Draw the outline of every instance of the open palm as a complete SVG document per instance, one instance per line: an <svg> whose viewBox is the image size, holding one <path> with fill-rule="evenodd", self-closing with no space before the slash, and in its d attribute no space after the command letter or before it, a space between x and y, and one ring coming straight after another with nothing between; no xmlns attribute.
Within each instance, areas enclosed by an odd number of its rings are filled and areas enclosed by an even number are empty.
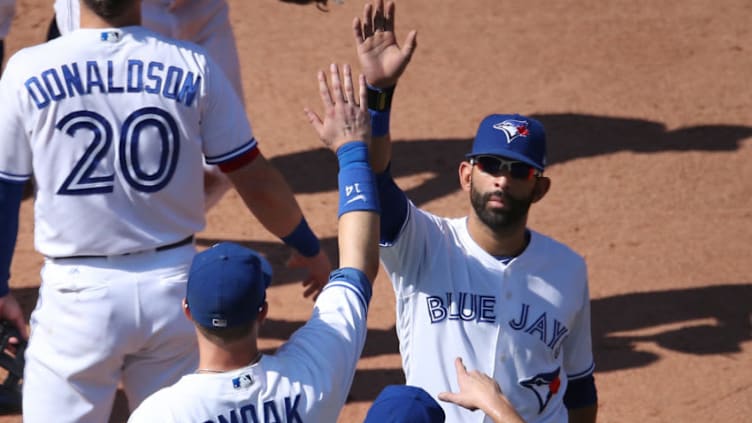
<svg viewBox="0 0 752 423"><path fill-rule="evenodd" d="M374 6L369 3L365 5L363 19L357 18L353 19L353 28L361 69L369 84L382 88L394 86L409 62L416 45L416 31L411 31L406 38L402 49L397 43L394 31L395 15L395 5L390 0L385 9L383 0L376 0Z"/></svg>

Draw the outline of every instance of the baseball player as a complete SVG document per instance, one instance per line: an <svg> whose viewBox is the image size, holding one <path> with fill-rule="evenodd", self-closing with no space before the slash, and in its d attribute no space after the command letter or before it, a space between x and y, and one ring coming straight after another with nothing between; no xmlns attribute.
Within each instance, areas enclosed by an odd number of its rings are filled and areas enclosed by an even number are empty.
<svg viewBox="0 0 752 423"><path fill-rule="evenodd" d="M597 399L593 375L594 364L591 345L589 296L586 265L582 257L562 244L527 227L528 207L544 198L551 184L545 174L545 135L543 126L536 120L520 115L489 115L480 124L470 152L459 166L460 186L469 194L468 217L453 219L436 216L413 205L390 177L389 116L393 90L415 47L415 32L409 34L403 50L396 43L394 33L394 2L365 5L363 19L355 18L353 26L360 63L369 84L369 100L374 144L372 166L377 175L382 206L381 259L391 279L397 300L397 331L406 383L424 388L436 399L441 391L456 391L458 386L453 364L456 357L463 357L467 366L493 377L518 413L528 422L595 422ZM447 422L472 422L489 421L485 416L445 402Z"/></svg>
<svg viewBox="0 0 752 423"><path fill-rule="evenodd" d="M27 349L23 396L24 422L103 422L108 418L116 389L120 381L132 409L150 394L196 368L198 353L192 327L183 317L180 303L184 295L188 268L195 253L193 234L204 227L202 176L202 161L217 165L229 176L245 203L266 228L297 250L294 260L308 268L307 291L310 295L327 281L331 266L314 233L310 230L286 181L263 157L232 85L205 51L192 43L173 40L139 26L140 0L84 0L81 10L82 28L50 42L21 50L10 58L0 85L0 319L10 320L25 334L26 326L17 301L8 289L9 269L18 228L18 214L23 185L33 172L36 188L35 213L35 247L45 257L38 303L31 316L31 335Z"/></svg>
<svg viewBox="0 0 752 423"><path fill-rule="evenodd" d="M0 73L2 70L2 66L4 58L4 40L8 34L15 12L15 0L0 0Z"/></svg>
<svg viewBox="0 0 752 423"><path fill-rule="evenodd" d="M236 43L229 20L229 8L225 0L147 0L142 2L141 25L168 37L191 41L204 47L220 66L233 85L234 89L242 101L244 97ZM54 0L55 17L52 23L51 34L66 34L79 28L80 0ZM206 165L204 178L205 188L205 210L208 210L218 203L231 186L230 182L216 166Z"/></svg>
<svg viewBox="0 0 752 423"><path fill-rule="evenodd" d="M271 277L263 258L251 250L232 244L220 244L197 255L191 267L184 304L185 314L195 325L200 351L200 363L194 373L185 376L173 386L160 390L142 403L129 418L130 422L335 422L346 399L367 332L366 319L373 281L378 271L378 199L374 177L368 163L369 120L365 105L365 80L361 77L359 96L354 93L349 66L344 66L344 80L340 81L338 67L331 65L332 94L322 71L318 76L321 95L325 108L324 121L311 111L307 112L322 141L337 154L339 163L339 234L340 268L331 273L330 280L315 302L313 313L309 321L272 355L259 353L257 342L258 331L268 312L265 291Z"/></svg>

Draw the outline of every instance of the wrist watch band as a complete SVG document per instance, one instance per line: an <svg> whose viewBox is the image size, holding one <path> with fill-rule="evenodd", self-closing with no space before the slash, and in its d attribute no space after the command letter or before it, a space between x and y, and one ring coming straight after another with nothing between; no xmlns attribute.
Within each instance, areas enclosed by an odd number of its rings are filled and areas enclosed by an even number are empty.
<svg viewBox="0 0 752 423"><path fill-rule="evenodd" d="M379 88L369 85L367 87L367 104L369 110L382 111L386 111L390 109L395 86L393 86L386 88Z"/></svg>

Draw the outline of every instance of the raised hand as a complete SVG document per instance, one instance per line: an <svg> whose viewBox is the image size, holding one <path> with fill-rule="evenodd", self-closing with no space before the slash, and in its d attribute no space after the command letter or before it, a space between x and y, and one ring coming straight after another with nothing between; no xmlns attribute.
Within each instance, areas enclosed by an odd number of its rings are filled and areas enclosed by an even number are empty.
<svg viewBox="0 0 752 423"><path fill-rule="evenodd" d="M328 281L332 267L328 257L322 249L316 256L310 257L306 257L297 252L293 252L293 254L287 262L287 268L303 268L308 270L308 274L302 283L304 290L303 296L307 298L313 296L314 301L318 297Z"/></svg>
<svg viewBox="0 0 752 423"><path fill-rule="evenodd" d="M487 375L476 370L468 372L463 364L462 359L458 357L455 361L459 388L459 392L440 392L438 398L443 401L453 403L473 411L480 409L497 423L525 423L501 391L497 382Z"/></svg>
<svg viewBox="0 0 752 423"><path fill-rule="evenodd" d="M416 41L417 31L413 30L408 33L402 48L397 44L394 30L395 24L395 5L393 1L389 1L385 6L383 0L374 0L374 5L368 3L364 6L363 19L356 17L353 21L353 29L357 47L357 52L362 70L369 84L381 88L394 86L406 67L416 47Z"/></svg>
<svg viewBox="0 0 752 423"><path fill-rule="evenodd" d="M329 148L335 152L342 145L351 141L363 141L369 144L371 138L370 117L366 107L367 98L365 77L361 75L359 79L359 90L358 95L356 99L353 85L351 68L348 64L343 65L343 79L340 78L339 67L334 63L330 67L331 90L323 71L318 72L318 82L320 95L324 108L324 116L323 120L314 112L305 107L306 115L322 141Z"/></svg>

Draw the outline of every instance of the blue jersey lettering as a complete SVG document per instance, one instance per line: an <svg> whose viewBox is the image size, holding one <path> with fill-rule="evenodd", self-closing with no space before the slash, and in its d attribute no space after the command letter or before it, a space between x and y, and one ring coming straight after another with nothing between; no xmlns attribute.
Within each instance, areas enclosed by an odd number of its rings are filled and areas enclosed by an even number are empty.
<svg viewBox="0 0 752 423"><path fill-rule="evenodd" d="M258 414L255 405L251 404L244 405L237 409L231 409L226 413L216 417L216 423L304 423L303 419L299 413L298 408L301 396L299 393L293 399L288 396L279 402L280 407L284 402L284 415L280 414L280 409L275 401L270 400L263 403L263 409L261 417ZM214 423L211 419L202 423Z"/></svg>
<svg viewBox="0 0 752 423"><path fill-rule="evenodd" d="M426 298L427 309L431 323L439 323L447 319L449 320L472 321L484 323L494 323L496 320L496 314L495 310L496 300L496 296L484 295L460 291L456 292L447 292L443 298L440 296L430 296Z"/></svg>
<svg viewBox="0 0 752 423"><path fill-rule="evenodd" d="M561 322L554 318L549 318L546 312L543 312L528 325L531 305L522 303L519 317L515 320L509 320L508 326L517 331L523 331L528 334L535 336L551 350L555 350L568 332L568 328ZM553 328L549 333L549 326Z"/></svg>
<svg viewBox="0 0 752 423"><path fill-rule="evenodd" d="M38 109L43 109L51 104L71 97L95 94L134 93L144 92L161 96L191 108L200 90L202 77L192 72L176 66L169 66L155 61L146 63L136 59L130 59L122 65L112 61L100 62L92 60L81 63L64 64L57 68L44 69L40 74L28 78L24 84L30 99Z"/></svg>

